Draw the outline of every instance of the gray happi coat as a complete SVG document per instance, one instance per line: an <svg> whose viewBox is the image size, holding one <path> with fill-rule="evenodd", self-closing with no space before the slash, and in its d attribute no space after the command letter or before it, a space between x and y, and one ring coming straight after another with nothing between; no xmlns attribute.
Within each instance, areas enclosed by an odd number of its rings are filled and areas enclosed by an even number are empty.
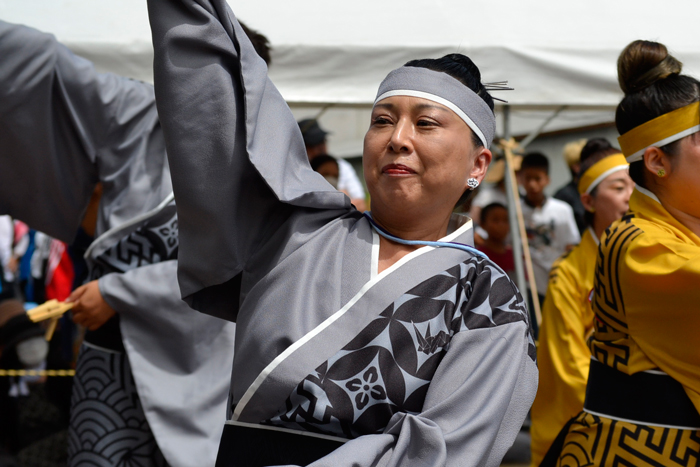
<svg viewBox="0 0 700 467"><path fill-rule="evenodd" d="M535 396L537 373L525 306L516 288L503 272L488 260L458 249L423 247L377 275L379 240L365 217L309 167L301 135L288 107L268 78L265 68L224 0L148 1L155 51L155 76L157 103L166 139L180 221L179 279L183 296L197 310L237 322L236 350L233 368L230 424L263 424L329 434L349 441L313 466L427 465L496 466L512 443ZM471 221L450 233L448 240L471 244Z"/></svg>
<svg viewBox="0 0 700 467"><path fill-rule="evenodd" d="M93 243L87 258L89 266L104 252L155 216L168 202L172 187L152 86L110 74L97 73L90 62L72 54L50 35L0 21L0 212L22 220L31 227L70 243L74 238L96 182L103 184L96 234L100 237ZM213 466L225 416L232 354L235 326L192 311L180 298L176 278L176 259L102 276L98 284L103 297L119 314L122 335L146 418L169 465L193 467Z"/></svg>

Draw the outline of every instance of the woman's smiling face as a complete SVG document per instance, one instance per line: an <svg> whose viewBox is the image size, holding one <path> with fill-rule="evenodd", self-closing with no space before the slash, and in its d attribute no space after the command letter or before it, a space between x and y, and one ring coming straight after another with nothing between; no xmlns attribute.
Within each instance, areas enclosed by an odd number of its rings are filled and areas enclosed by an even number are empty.
<svg viewBox="0 0 700 467"><path fill-rule="evenodd" d="M441 211L450 213L467 187L467 180L472 177L482 180L491 158L490 150L480 147L475 147L471 130L461 118L445 106L426 99L406 96L393 96L380 101L373 108L370 126L364 140L363 162L364 174L371 197L372 211L387 215L411 218Z"/></svg>

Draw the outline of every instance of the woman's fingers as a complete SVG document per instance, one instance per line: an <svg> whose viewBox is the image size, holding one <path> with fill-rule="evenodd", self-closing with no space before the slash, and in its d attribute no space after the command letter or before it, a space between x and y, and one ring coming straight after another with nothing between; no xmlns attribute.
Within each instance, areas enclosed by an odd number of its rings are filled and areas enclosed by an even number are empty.
<svg viewBox="0 0 700 467"><path fill-rule="evenodd" d="M87 289L87 284L86 284L75 289L66 300L66 302L75 302L84 294Z"/></svg>
<svg viewBox="0 0 700 467"><path fill-rule="evenodd" d="M68 301L74 301L73 314L73 321L93 331L99 328L116 313L105 301L99 289L98 281L91 281L75 290Z"/></svg>

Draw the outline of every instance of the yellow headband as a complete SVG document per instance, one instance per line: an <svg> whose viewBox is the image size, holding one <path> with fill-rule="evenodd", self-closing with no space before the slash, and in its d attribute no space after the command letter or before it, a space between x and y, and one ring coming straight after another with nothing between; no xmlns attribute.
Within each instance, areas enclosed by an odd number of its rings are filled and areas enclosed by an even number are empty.
<svg viewBox="0 0 700 467"><path fill-rule="evenodd" d="M700 130L700 102L695 102L660 116L634 128L618 138L621 149L630 163L642 159L645 150L650 147L660 147L675 141Z"/></svg>
<svg viewBox="0 0 700 467"><path fill-rule="evenodd" d="M629 165L621 153L606 157L593 165L583 173L579 181L578 186L579 194L589 193L595 189L606 177L615 172L629 168Z"/></svg>

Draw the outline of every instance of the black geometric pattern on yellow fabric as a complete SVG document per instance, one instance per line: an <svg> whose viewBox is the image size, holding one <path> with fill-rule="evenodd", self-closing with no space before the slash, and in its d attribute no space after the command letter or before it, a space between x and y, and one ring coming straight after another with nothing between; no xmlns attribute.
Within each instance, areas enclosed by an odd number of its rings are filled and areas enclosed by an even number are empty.
<svg viewBox="0 0 700 467"><path fill-rule="evenodd" d="M595 292L592 307L599 320L603 320L605 324L619 331L626 331L627 325L624 315L624 305L619 278L619 269L620 261L631 241L643 232L630 221L634 218L634 214L628 214L622 218L621 222L606 231L606 235L600 244L598 258L596 265L594 286Z"/></svg>
<svg viewBox="0 0 700 467"><path fill-rule="evenodd" d="M619 279L619 269L620 261L631 241L643 232L633 224L634 214L628 213L622 218L621 222L609 229L599 246L598 260L596 264L594 284L595 292L592 307L596 317L594 324L595 333L593 338L589 343L592 355L602 363L625 373L629 373L628 368L631 352L623 299Z"/></svg>
<svg viewBox="0 0 700 467"><path fill-rule="evenodd" d="M700 431L686 430L650 426L618 421L581 412L571 425L556 465L560 467L584 467L588 466L605 467L627 466L632 467L700 467Z"/></svg>
<svg viewBox="0 0 700 467"><path fill-rule="evenodd" d="M625 344L601 340L596 325L596 330L589 343L592 355L600 362L610 367L627 374L630 372L627 368L629 364L631 351L629 346Z"/></svg>

